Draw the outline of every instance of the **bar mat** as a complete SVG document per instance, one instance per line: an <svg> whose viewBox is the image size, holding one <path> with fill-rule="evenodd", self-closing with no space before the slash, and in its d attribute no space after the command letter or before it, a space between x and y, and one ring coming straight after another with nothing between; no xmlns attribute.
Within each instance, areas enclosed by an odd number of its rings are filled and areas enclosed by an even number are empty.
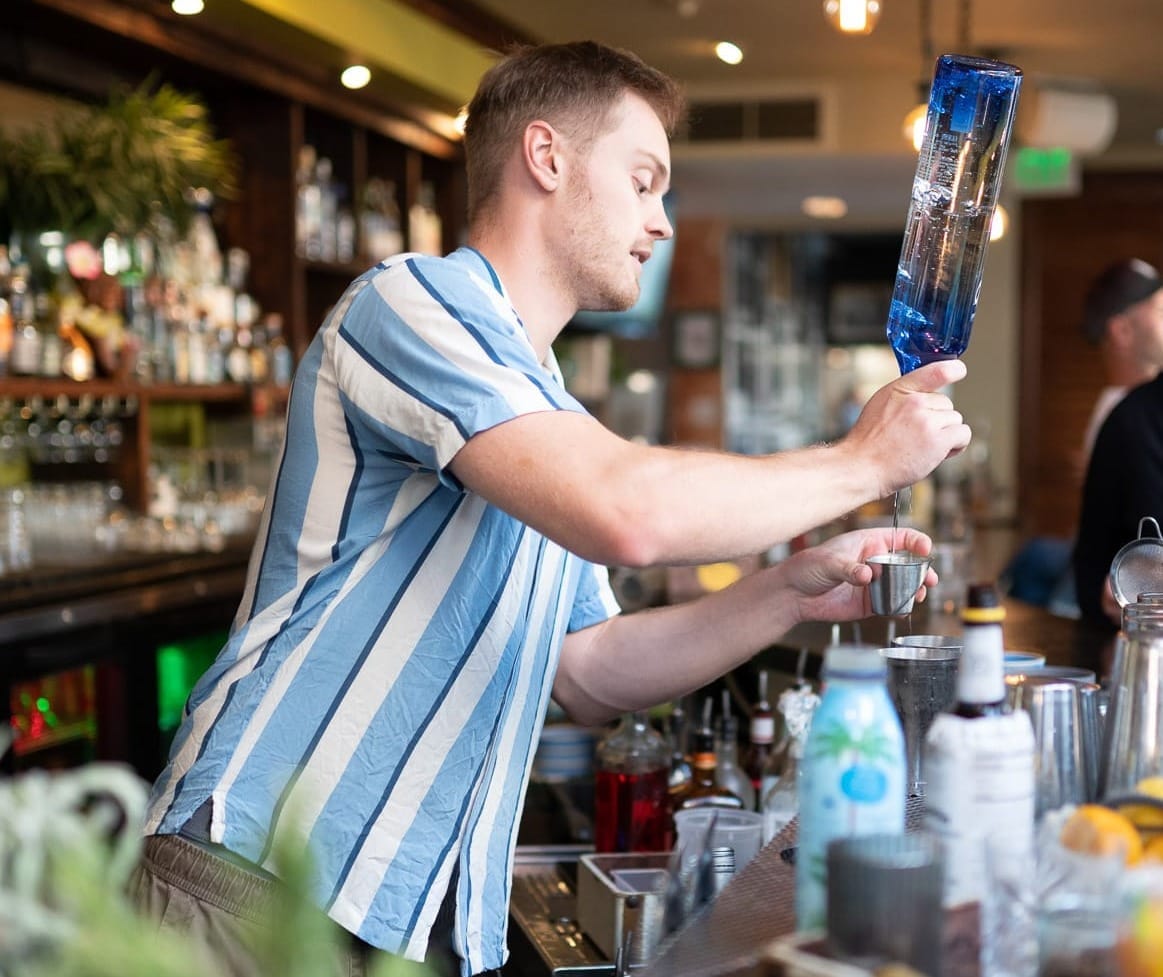
<svg viewBox="0 0 1163 977"><path fill-rule="evenodd" d="M795 862L784 853L794 848L798 835L798 822L796 818L775 836L730 882L713 902L676 933L664 940L647 966L636 972L637 977L718 977L753 968L758 964L772 941L795 932L794 882ZM923 798L910 798L906 805L906 826L910 829L919 826L923 812Z"/></svg>

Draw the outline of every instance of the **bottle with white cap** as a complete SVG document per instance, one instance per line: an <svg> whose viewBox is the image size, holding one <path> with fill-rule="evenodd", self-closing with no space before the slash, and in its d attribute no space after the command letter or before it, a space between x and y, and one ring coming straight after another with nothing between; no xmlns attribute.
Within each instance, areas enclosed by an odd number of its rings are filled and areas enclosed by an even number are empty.
<svg viewBox="0 0 1163 977"><path fill-rule="evenodd" d="M963 641L959 663L956 702L951 711L937 716L925 738L924 765L927 782L924 823L940 840L945 856L945 906L951 907L981 902L984 889L984 849L987 839L1008 846L1015 858L1027 857L1033 848L1035 805L1035 742L1031 722L1025 711L1011 709L1007 701L1002 624L1006 613L993 584L971 584L962 613Z"/></svg>

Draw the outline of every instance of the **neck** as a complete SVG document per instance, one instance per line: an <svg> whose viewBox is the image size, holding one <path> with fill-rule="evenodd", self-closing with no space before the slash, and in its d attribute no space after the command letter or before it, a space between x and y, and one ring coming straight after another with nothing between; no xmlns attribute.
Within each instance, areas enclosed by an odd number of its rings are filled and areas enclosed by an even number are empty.
<svg viewBox="0 0 1163 977"><path fill-rule="evenodd" d="M482 253L491 264L502 282L540 360L544 360L551 346L576 311L576 304L566 288L561 287L561 275L553 265L534 220L500 220L485 222L481 227L473 229L468 238L469 245Z"/></svg>
<svg viewBox="0 0 1163 977"><path fill-rule="evenodd" d="M1108 386L1133 387L1153 379L1160 372L1154 364L1148 363L1117 350L1113 350L1108 347L1104 349L1104 361Z"/></svg>

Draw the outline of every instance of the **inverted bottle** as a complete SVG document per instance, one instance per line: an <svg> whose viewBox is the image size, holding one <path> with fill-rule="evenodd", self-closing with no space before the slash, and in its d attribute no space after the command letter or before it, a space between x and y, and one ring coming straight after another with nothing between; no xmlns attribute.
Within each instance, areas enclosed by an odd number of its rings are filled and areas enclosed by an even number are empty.
<svg viewBox="0 0 1163 977"><path fill-rule="evenodd" d="M960 357L967 347L981 284L989 235L1012 131L1022 74L1014 65L969 56L943 55L937 60L927 114L924 140L920 151L886 332L903 374L933 361Z"/></svg>

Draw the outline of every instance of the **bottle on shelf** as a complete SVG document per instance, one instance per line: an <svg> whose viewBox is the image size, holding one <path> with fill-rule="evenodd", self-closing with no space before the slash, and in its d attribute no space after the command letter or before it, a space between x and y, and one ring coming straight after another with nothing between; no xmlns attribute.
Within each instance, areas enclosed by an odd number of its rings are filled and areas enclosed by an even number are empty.
<svg viewBox="0 0 1163 977"><path fill-rule="evenodd" d="M599 852L652 852L665 850L669 818L667 784L670 758L666 742L651 726L644 711L624 715L616 727L601 740L596 752L594 848Z"/></svg>
<svg viewBox="0 0 1163 977"><path fill-rule="evenodd" d="M796 859L796 921L799 930L824 928L827 885L826 858L828 843L837 838L878 833L903 833L906 792L905 744L901 724L886 688L886 665L875 646L835 645L827 649L824 665L824 691L809 727L799 773L799 829Z"/></svg>
<svg viewBox="0 0 1163 977"><path fill-rule="evenodd" d="M1035 795L1035 739L1028 713L1010 708L1006 695L1003 624L1005 613L995 584L970 584L961 616L963 626L962 647L958 668L956 701L953 709L936 717L926 737L923 755L927 782L924 823L938 838L945 853L945 906L950 907L981 902L984 887L983 845L1002 844L1014 860L1031 857L1034 841Z"/></svg>
<svg viewBox="0 0 1163 977"><path fill-rule="evenodd" d="M264 317L264 322L270 359L270 376L272 383L279 387L286 387L290 385L294 369L293 355L283 333L283 323L282 316L276 313L271 313Z"/></svg>
<svg viewBox="0 0 1163 977"><path fill-rule="evenodd" d="M322 157L317 160L315 167L315 180L319 195L319 216L317 250L319 260L326 262L337 261L338 190L333 177L333 163L328 157Z"/></svg>
<svg viewBox="0 0 1163 977"><path fill-rule="evenodd" d="M442 223L435 204L435 188L431 182L423 181L419 187L416 198L409 209L408 224L409 250L418 253L439 256L443 253L442 246Z"/></svg>
<svg viewBox="0 0 1163 977"><path fill-rule="evenodd" d="M39 374L42 354L42 339L36 324L34 296L30 289L28 265L19 263L12 268L9 294L10 312L13 322L13 336L9 364L10 373L17 376L34 376Z"/></svg>
<svg viewBox="0 0 1163 977"><path fill-rule="evenodd" d="M755 810L756 802L755 791L749 778L740 767L738 763L738 724L731 710L730 693L725 688L722 692L722 714L718 728L719 732L716 744L717 763L716 782L742 798L746 810Z"/></svg>
<svg viewBox="0 0 1163 977"><path fill-rule="evenodd" d="M385 258L402 252L404 248L401 216L396 197L396 185L393 181L372 177L367 182L364 190L359 222L359 233L363 257L368 262L378 262Z"/></svg>
<svg viewBox="0 0 1163 977"><path fill-rule="evenodd" d="M758 698L752 708L749 726L749 745L742 765L750 781L754 795L761 800L774 784L775 775L767 772L768 762L772 754L775 730L775 716L769 700L768 673L764 668L758 675Z"/></svg>
<svg viewBox="0 0 1163 977"><path fill-rule="evenodd" d="M713 698L705 699L702 721L692 736L691 768L692 772L691 780L681 789L671 794L671 806L674 813L688 808L710 806L738 809L745 807L742 797L716 782L717 758L715 750L715 738L712 726Z"/></svg>
<svg viewBox="0 0 1163 977"><path fill-rule="evenodd" d="M321 194L319 185L316 180L317 153L313 145L304 145L300 148L296 176L295 239L297 254L312 261L321 259L322 219Z"/></svg>

